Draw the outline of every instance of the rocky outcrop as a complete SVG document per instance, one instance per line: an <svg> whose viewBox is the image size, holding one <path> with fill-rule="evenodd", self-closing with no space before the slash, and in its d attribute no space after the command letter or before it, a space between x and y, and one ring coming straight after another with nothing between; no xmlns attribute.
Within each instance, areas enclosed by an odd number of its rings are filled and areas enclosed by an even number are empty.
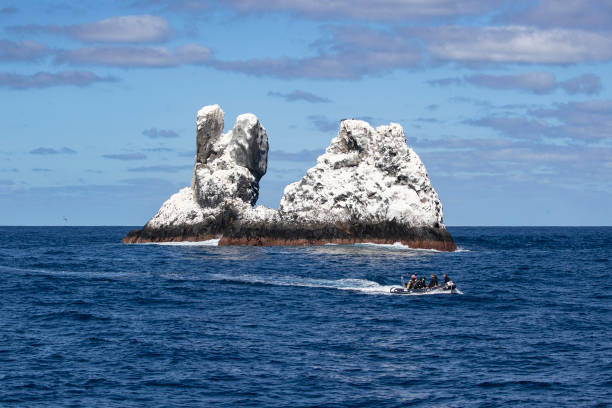
<svg viewBox="0 0 612 408"><path fill-rule="evenodd" d="M311 168L301 180L286 187L278 212L283 220L294 223L316 223L323 224L348 223L377 224L388 221L412 227L439 227L442 223L442 205L430 182L424 166L417 154L406 145L402 127L397 124L382 126L375 130L367 122L356 120L345 120L341 124L338 136L334 138L324 154L319 157L315 166Z"/></svg>
<svg viewBox="0 0 612 408"><path fill-rule="evenodd" d="M193 176L191 186L181 190L166 201L156 215L140 230L131 231L122 241L127 243L177 241L196 241L220 238L228 226L244 215L249 214L250 219L261 221L268 212L263 207L255 211L252 207L259 197L259 181L266 172L267 166L268 141L266 131L256 117L251 114L244 114L237 117L233 129L224 135L224 113L218 105L202 107L197 116L197 148Z"/></svg>
<svg viewBox="0 0 612 408"><path fill-rule="evenodd" d="M130 232L123 242L148 242L221 238L220 245L299 245L333 243L343 244L360 242L389 243L400 242L415 248L428 248L449 251L456 249L454 241L444 226L441 202L431 184L423 163L415 152L406 145L402 127L395 123L375 129L362 120L343 120L338 135L301 180L286 187L278 211L259 206L253 209L259 193L259 181L266 171L268 146L266 131L253 114L239 115L231 132L222 135L224 113L216 104L198 111L197 128L197 152L192 185L171 197L143 229Z"/></svg>

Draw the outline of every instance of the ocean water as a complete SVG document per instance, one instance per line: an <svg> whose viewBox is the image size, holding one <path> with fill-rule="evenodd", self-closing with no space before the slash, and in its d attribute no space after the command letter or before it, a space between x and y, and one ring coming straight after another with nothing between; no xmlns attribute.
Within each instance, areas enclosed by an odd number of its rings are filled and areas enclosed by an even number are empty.
<svg viewBox="0 0 612 408"><path fill-rule="evenodd" d="M254 248L205 245L121 245L120 239L131 227L0 227L0 406L54 407L75 406L108 407L200 406L209 407L423 407L568 406L603 407L612 405L612 228L449 228L461 249L453 254L377 245ZM463 293L414 296L389 295L389 287L398 284L401 274L449 274Z"/></svg>

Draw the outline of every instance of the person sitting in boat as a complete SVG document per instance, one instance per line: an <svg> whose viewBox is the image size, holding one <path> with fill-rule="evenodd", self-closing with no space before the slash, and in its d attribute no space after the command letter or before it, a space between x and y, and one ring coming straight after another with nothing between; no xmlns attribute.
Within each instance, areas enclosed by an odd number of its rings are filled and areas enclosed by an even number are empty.
<svg viewBox="0 0 612 408"><path fill-rule="evenodd" d="M413 287L413 289L422 289L426 287L426 282L425 284L426 279L424 276L416 281Z"/></svg>
<svg viewBox="0 0 612 408"><path fill-rule="evenodd" d="M443 274L444 283L446 284L452 280L446 275L448 274Z"/></svg>
<svg viewBox="0 0 612 408"><path fill-rule="evenodd" d="M417 281L417 277L416 274L413 274L410 279L408 283L407 284L407 288L410 289L414 289L414 287Z"/></svg>
<svg viewBox="0 0 612 408"><path fill-rule="evenodd" d="M439 286L439 284L437 276L435 274L431 274L431 278L429 284L428 283L428 288L433 288Z"/></svg>

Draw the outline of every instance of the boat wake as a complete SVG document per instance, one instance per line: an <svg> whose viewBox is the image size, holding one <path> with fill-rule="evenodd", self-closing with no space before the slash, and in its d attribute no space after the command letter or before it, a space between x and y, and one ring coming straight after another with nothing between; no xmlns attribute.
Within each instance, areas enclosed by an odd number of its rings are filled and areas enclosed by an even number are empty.
<svg viewBox="0 0 612 408"><path fill-rule="evenodd" d="M323 288L354 291L375 294L388 294L392 285L380 285L379 283L365 279L355 279L347 278L335 280L309 278L294 276L265 276L245 274L243 275L235 275L215 274L210 276L215 280L233 283L246 283L261 284L277 286L308 287L315 288Z"/></svg>
<svg viewBox="0 0 612 408"><path fill-rule="evenodd" d="M231 283L247 283L277 286L303 287L333 289L358 292L366 294L385 295L391 295L390 290L394 285L382 285L376 282L366 279L344 278L335 280L325 279L308 278L295 276L266 276L246 274L239 275L212 274L211 279ZM411 294L411 296L417 296L441 294L447 294L441 290L424 293L419 293ZM458 291L455 293L462 293Z"/></svg>
<svg viewBox="0 0 612 408"><path fill-rule="evenodd" d="M302 277L291 275L280 276L269 275L265 276L250 274L233 275L229 274L211 274L206 276L181 273L167 273L159 275L161 278L176 281L212 281L230 283L255 284L276 286L322 288L357 292L366 294L389 295L392 287L397 287L397 285L383 285L367 279L348 278L336 279L322 279ZM91 279L123 280L128 279L150 279L154 277L151 273L140 273L124 271L118 272L53 270L29 268L17 268L0 265L0 272L25 273L30 273L60 277ZM441 294L447 294L448 291L434 290L423 293L412 293L408 296L419 296ZM456 289L454 293L463 294L460 290Z"/></svg>

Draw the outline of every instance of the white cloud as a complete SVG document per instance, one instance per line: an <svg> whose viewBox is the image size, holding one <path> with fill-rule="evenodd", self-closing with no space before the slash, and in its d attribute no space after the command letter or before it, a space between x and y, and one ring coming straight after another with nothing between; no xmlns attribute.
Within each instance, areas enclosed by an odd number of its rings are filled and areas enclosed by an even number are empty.
<svg viewBox="0 0 612 408"><path fill-rule="evenodd" d="M283 99L288 102L304 101L310 103L327 103L331 102L329 98L319 96L309 92L300 90L295 90L289 93L276 92L272 91L268 92L268 96L278 97Z"/></svg>
<svg viewBox="0 0 612 408"><path fill-rule="evenodd" d="M489 116L474 120L467 120L465 124L489 128L494 130L507 137L514 139L536 140L553 139L564 139L574 144L589 145L612 141L612 100L592 100L591 101L573 102L558 104L546 109L533 109L520 116Z"/></svg>
<svg viewBox="0 0 612 408"><path fill-rule="evenodd" d="M13 89L19 89L44 88L58 86L72 86L83 87L91 85L98 82L114 82L118 80L113 77L101 77L91 72L85 71L62 71L60 72L40 72L30 75L17 74L0 72L0 87L5 87Z"/></svg>
<svg viewBox="0 0 612 408"><path fill-rule="evenodd" d="M449 26L436 28L408 30L407 34L422 35L427 44L427 48L432 56L440 60L462 63L519 63L542 64L563 64L612 60L612 37L603 33L591 32L582 30L550 29L544 30L530 27L518 26L474 28L472 27Z"/></svg>
<svg viewBox="0 0 612 408"><path fill-rule="evenodd" d="M168 23L164 18L148 15L137 15L135 16L122 16L114 17L93 23L88 23L72 26L71 30L76 38L86 41L101 42L154 42L166 40L170 32L170 28Z"/></svg>
<svg viewBox="0 0 612 408"><path fill-rule="evenodd" d="M179 136L175 131L167 129L159 129L155 127L151 127L153 128L143 130L142 133L145 136L153 139L164 138L178 138Z"/></svg>
<svg viewBox="0 0 612 408"><path fill-rule="evenodd" d="M331 36L313 43L318 48L315 55L301 58L275 57L233 61L211 60L210 65L222 70L236 71L254 75L287 78L355 79L370 75L379 75L398 69L417 69L421 67L452 63L473 68L484 65L535 64L562 65L612 60L612 37L603 33L580 30L546 29L519 26L497 27L469 27L455 26L396 28L385 30L354 26L348 27L331 27ZM580 78L570 83L555 83L550 74L536 74L512 78L516 86L536 92L545 92L558 86L569 93L597 93L601 87L596 76Z"/></svg>
<svg viewBox="0 0 612 408"><path fill-rule="evenodd" d="M28 40L15 42L7 40L0 40L0 61L34 61L39 59L44 56L48 55L50 52L49 48L42 44L37 42Z"/></svg>
<svg viewBox="0 0 612 408"><path fill-rule="evenodd" d="M170 25L167 20L161 17L146 15L132 15L128 16L117 16L95 22L64 26L52 25L31 25L10 27L10 30L22 33L33 33L44 32L66 36L70 38L86 42L133 43L160 42L166 40L171 33Z"/></svg>
<svg viewBox="0 0 612 408"><path fill-rule="evenodd" d="M398 68L413 68L420 65L423 60L423 52L415 38L404 37L388 31L375 30L362 27L336 27L331 30L332 35L330 40L316 42L320 48L318 54L310 57L296 58L281 57L277 58L267 58L236 61L212 61L211 65L219 69L242 72L253 75L263 75L286 78L347 79L356 79L368 75L374 75L392 71Z"/></svg>
<svg viewBox="0 0 612 408"><path fill-rule="evenodd" d="M210 56L210 49L194 44L188 44L176 48L174 51L164 47L115 46L105 46L87 47L64 51L57 55L55 61L58 63L63 63L73 65L100 65L122 67L126 68L133 67L169 67L187 64L201 64L207 62Z"/></svg>
<svg viewBox="0 0 612 408"><path fill-rule="evenodd" d="M553 74L544 72L533 72L514 75L488 75L480 74L467 77L466 80L471 83L480 86L497 89L511 89L511 88L527 90L537 93L548 93L555 89L557 85L555 76Z"/></svg>
<svg viewBox="0 0 612 408"><path fill-rule="evenodd" d="M599 92L602 88L601 79L597 76L593 74L583 74L583 75L563 81L560 85L567 93L572 94L577 94L581 93L588 94L594 94Z"/></svg>
<svg viewBox="0 0 612 408"><path fill-rule="evenodd" d="M609 29L612 18L612 0L540 0L533 3L532 7L527 8L518 13L501 15L497 20L506 23L510 23L542 27L555 27L595 29Z"/></svg>
<svg viewBox="0 0 612 408"><path fill-rule="evenodd" d="M601 79L596 75L588 73L562 81L558 81L553 73L546 72L529 72L511 75L501 75L475 74L461 78L457 77L445 78L427 81L430 85L441 86L462 85L467 83L478 86L494 89L512 89L530 92L537 94L544 94L552 92L558 89L562 89L569 94L597 94L602 88Z"/></svg>
<svg viewBox="0 0 612 408"><path fill-rule="evenodd" d="M295 0L291 1L281 0L228 0L222 4L232 7L241 12L266 11L282 11L291 12L314 18L331 19L353 18L374 21L398 21L413 20L430 17L436 18L472 15L491 10L501 3L497 0L493 0L485 2L478 0L465 0L461 1L449 0L380 0L376 1L364 0Z"/></svg>

